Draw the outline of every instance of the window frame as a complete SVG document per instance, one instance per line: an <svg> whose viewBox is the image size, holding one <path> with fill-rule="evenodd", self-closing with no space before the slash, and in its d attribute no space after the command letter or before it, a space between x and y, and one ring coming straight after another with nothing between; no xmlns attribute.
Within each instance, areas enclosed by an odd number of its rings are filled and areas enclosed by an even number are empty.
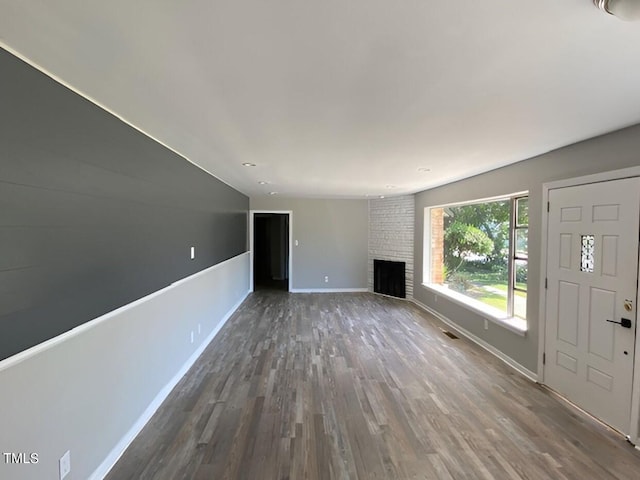
<svg viewBox="0 0 640 480"><path fill-rule="evenodd" d="M528 194L523 195L515 195L509 197L510 203L509 246L508 286L507 313L508 317L515 317L514 308L515 296L517 291L524 292L527 296L528 302L528 288L523 289L517 286L516 273L517 273L516 264L523 261L527 262L527 278L528 276L528 240L527 243L527 251L526 256L519 255L517 249L517 231L526 230L528 239L529 220L528 209L527 212L527 224L518 224L518 201L524 199L529 199ZM524 319L526 322L526 313Z"/></svg>
<svg viewBox="0 0 640 480"><path fill-rule="evenodd" d="M522 289L516 285L516 261L527 261L527 275L529 266L528 249L529 213L527 210L527 224L517 224L517 200L525 199L529 200L529 191L524 191L511 194L475 200L428 206L424 208L423 267L423 280L422 285L437 295L440 294L470 310L486 319L498 324L520 335L526 335L528 328L528 319L514 316L514 299L517 291L527 292L527 306L529 300L528 289ZM490 203L500 201L509 201L510 208L509 223L509 235L507 303L507 313L482 302L438 284L431 282L432 235L431 214L432 209L473 205ZM526 257L516 253L517 230L527 230L527 253Z"/></svg>

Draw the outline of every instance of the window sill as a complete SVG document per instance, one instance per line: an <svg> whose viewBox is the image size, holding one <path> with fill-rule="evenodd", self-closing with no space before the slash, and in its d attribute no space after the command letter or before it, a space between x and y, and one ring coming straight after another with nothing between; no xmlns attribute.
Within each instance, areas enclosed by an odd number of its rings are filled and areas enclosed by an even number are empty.
<svg viewBox="0 0 640 480"><path fill-rule="evenodd" d="M521 336L526 336L528 328L527 321L518 317L507 317L504 313L497 309L452 290L445 286L434 284L424 284L423 282L422 286L436 294L439 294L473 312L484 317L488 320Z"/></svg>

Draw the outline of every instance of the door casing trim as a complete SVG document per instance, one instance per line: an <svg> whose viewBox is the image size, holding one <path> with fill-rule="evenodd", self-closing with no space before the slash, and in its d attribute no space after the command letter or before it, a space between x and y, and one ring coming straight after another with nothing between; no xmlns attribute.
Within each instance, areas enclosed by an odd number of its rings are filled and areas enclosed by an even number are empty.
<svg viewBox="0 0 640 480"><path fill-rule="evenodd" d="M288 216L288 231L289 241L288 264L288 291L291 292L293 288L293 210L249 210L249 246L250 254L249 291L254 292L254 214L259 214L263 213L272 214L283 214Z"/></svg>

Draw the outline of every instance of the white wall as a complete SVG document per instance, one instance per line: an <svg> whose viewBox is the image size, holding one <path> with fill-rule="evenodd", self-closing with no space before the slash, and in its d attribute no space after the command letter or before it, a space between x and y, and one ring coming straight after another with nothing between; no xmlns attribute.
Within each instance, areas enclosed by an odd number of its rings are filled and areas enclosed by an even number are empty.
<svg viewBox="0 0 640 480"><path fill-rule="evenodd" d="M406 277L405 281L407 298L412 298L413 294L414 264L414 234L415 212L415 195L407 195L395 197L369 200L368 287L373 292L373 259L405 262Z"/></svg>
<svg viewBox="0 0 640 480"><path fill-rule="evenodd" d="M249 254L244 253L106 315L0 363L0 452L35 453L39 455L38 464L8 466L0 455L0 479L23 480L58 479L58 460L67 450L71 451L72 468L69 480L101 478L122 451L135 436L157 407L248 293ZM194 344L189 341L192 330L195 336ZM201 334L196 333L201 324Z"/></svg>

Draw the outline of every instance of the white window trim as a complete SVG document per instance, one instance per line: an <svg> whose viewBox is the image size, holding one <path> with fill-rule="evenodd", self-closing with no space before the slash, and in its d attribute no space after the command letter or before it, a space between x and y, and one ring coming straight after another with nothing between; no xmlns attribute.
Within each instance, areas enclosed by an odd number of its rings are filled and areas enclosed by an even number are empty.
<svg viewBox="0 0 640 480"><path fill-rule="evenodd" d="M455 202L446 204L429 206L424 208L423 233L423 281L422 286L434 294L439 294L470 311L520 336L526 336L528 329L528 320L517 317L509 316L497 309L465 295L450 289L446 286L425 282L425 279L430 278L431 250L431 209L452 206L467 205L504 200L511 201L515 198L529 196L529 191L523 191L510 194L469 201ZM510 239L510 250L511 244L516 239ZM510 235L514 230L512 225Z"/></svg>
<svg viewBox="0 0 640 480"><path fill-rule="evenodd" d="M453 302L482 317L489 321L507 329L521 336L526 336L528 329L528 325L527 320L516 317L509 317L499 310L448 288L448 287L435 284L422 283L422 286L433 293L441 295Z"/></svg>

